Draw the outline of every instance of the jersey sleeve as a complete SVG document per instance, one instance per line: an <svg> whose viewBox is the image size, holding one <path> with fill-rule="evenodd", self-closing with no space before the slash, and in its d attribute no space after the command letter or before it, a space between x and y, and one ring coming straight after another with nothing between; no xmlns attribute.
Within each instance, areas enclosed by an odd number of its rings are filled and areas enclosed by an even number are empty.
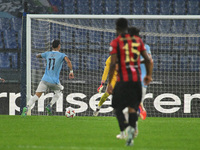
<svg viewBox="0 0 200 150"><path fill-rule="evenodd" d="M110 55L118 53L117 52L117 40L115 38L110 44L110 49L109 47Z"/></svg>
<svg viewBox="0 0 200 150"><path fill-rule="evenodd" d="M63 61L65 57L69 57L64 53L62 53L62 59Z"/></svg>
<svg viewBox="0 0 200 150"><path fill-rule="evenodd" d="M45 53L41 53L42 58L46 58L47 54L47 52L43 52Z"/></svg>
<svg viewBox="0 0 200 150"><path fill-rule="evenodd" d="M145 47L148 54L151 54L150 47L149 45L145 44Z"/></svg>
<svg viewBox="0 0 200 150"><path fill-rule="evenodd" d="M107 79L107 78L110 68L111 57L110 55L106 61L104 71L102 76L102 80L106 81Z"/></svg>

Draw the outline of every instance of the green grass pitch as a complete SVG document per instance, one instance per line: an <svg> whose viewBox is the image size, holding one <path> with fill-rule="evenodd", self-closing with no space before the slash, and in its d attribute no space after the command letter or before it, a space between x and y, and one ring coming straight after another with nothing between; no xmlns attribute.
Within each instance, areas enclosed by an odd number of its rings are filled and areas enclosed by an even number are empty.
<svg viewBox="0 0 200 150"><path fill-rule="evenodd" d="M28 116L24 118L20 116L14 116L0 115L0 150L24 150L22 149L31 150L124 150L128 149L145 150L196 150L200 149L200 118L155 118L151 117L144 120L139 119L139 134L137 138L135 138L133 147L125 147L125 140L117 140L116 136L119 132L117 121L115 117L83 117L67 118L64 116Z"/></svg>

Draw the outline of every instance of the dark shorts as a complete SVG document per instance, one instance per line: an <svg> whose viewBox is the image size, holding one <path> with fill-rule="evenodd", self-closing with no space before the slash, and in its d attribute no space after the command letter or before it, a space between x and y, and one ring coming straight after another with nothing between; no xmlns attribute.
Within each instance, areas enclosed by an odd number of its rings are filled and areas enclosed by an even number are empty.
<svg viewBox="0 0 200 150"><path fill-rule="evenodd" d="M134 110L138 110L139 105L141 101L142 95L142 91L141 82L117 82L115 87L113 91L112 106L115 109L122 109L126 107L130 107L136 109Z"/></svg>

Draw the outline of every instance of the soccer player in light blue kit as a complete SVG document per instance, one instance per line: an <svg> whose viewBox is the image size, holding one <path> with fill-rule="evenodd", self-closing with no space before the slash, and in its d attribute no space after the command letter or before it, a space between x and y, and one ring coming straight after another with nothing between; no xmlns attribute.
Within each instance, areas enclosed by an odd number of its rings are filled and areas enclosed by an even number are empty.
<svg viewBox="0 0 200 150"><path fill-rule="evenodd" d="M144 84L144 79L146 75L146 68L144 63L144 59L141 55L140 58L140 62L141 62L140 66L141 72L141 76L142 92L142 98L141 102L139 106L140 116L140 118L144 120L146 117L146 111L143 105L144 98L146 94L147 87L148 86ZM129 26L128 31L130 34L131 35L135 35L139 37L140 37L139 32L141 31L138 28L134 27L130 27ZM150 46L146 44L145 43L145 48L148 55L150 59L150 60L152 63L153 65L153 60L151 55Z"/></svg>
<svg viewBox="0 0 200 150"><path fill-rule="evenodd" d="M51 101L46 107L46 108L48 115L52 115L52 105L58 100L62 93L61 91L65 88L60 84L59 77L59 75L64 61L66 61L68 66L70 69L69 78L73 80L74 76L71 62L67 56L66 54L59 52L61 47L60 42L59 40L54 40L52 44L52 51L49 51L39 54L36 55L37 58L45 58L47 62L45 72L39 84L35 94L28 102L26 107L23 108L22 116L26 116L28 111L35 102L39 99L41 95L49 89L53 90L55 94L54 95Z"/></svg>
<svg viewBox="0 0 200 150"><path fill-rule="evenodd" d="M141 76L142 90L142 100L139 107L140 111L140 117L144 120L146 117L146 111L143 105L144 98L146 93L147 87L148 86L144 84L144 78L146 75L146 68L143 62L144 60L142 56L140 57L141 63L140 67L141 69ZM150 46L146 44L145 45L145 46L147 53L148 54L150 58L152 58L151 55Z"/></svg>

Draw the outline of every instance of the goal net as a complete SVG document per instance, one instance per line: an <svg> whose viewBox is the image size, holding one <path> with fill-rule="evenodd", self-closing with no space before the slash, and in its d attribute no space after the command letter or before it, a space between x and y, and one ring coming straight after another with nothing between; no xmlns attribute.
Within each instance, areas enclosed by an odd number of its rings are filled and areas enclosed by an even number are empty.
<svg viewBox="0 0 200 150"><path fill-rule="evenodd" d="M200 96L199 92L200 86L200 57L199 53L200 45L200 37L199 30L200 16L144 16L116 15L27 15L27 101L34 94L41 79L45 71L46 61L43 59L36 58L36 54L51 50L51 43L53 39L59 39L61 42L61 52L65 53L72 62L75 78L71 80L68 78L69 70L65 62L61 71L60 78L61 84L64 85L63 96L53 105L53 115L64 115L65 109L70 106L75 109L77 116L92 116L93 112L97 105L102 95L97 93L97 89L100 84L105 62L109 55L109 45L112 39L116 38L115 25L115 20L121 17L127 18L129 22L129 26L135 26L142 30L140 34L144 42L150 46L152 55L154 61L153 82L148 86L146 96L144 101L144 105L147 111L148 117L154 116L163 117L200 117ZM46 115L45 107L54 94L53 91L47 91L35 104L31 111L32 115ZM111 95L103 105L99 116L114 116L111 105Z"/></svg>

